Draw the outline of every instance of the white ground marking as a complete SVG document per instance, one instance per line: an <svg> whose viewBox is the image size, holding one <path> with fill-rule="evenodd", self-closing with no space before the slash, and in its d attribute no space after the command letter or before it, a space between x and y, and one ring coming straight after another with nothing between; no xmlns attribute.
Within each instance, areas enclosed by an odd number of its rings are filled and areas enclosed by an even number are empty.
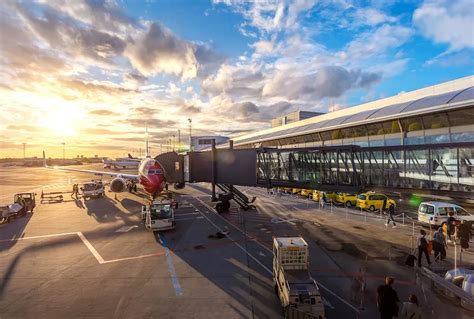
<svg viewBox="0 0 474 319"><path fill-rule="evenodd" d="M124 233L129 231L133 229L134 228L138 228L138 226L136 225L132 225L134 226L123 226L114 232L122 232Z"/></svg>
<svg viewBox="0 0 474 319"><path fill-rule="evenodd" d="M258 254L263 257L267 256L261 251L259 251Z"/></svg>
<svg viewBox="0 0 474 319"><path fill-rule="evenodd" d="M92 245L83 234L82 232L78 232L77 234L82 241L99 263L99 264L103 264L105 262L104 260L94 247Z"/></svg>
<svg viewBox="0 0 474 319"><path fill-rule="evenodd" d="M196 197L193 197L197 200L203 205L210 210L210 211L215 212L216 216L220 217L221 219L225 221L230 225L249 238L251 237L248 235L242 230L228 221L217 213L215 210L200 199ZM319 282L318 281L318 285L323 288L332 295L359 314L359 310L352 305L341 297ZM272 250L263 245L257 241L254 241L263 248L273 254ZM255 257L251 256L248 252L247 254L255 260ZM239 247L245 251L241 246L236 243ZM268 267L267 270L272 275L272 271L268 270ZM209 220L212 225L214 223L213 222L208 219ZM266 268L267 267L263 266L260 262L257 262L261 265ZM208 218L203 215L206 219Z"/></svg>
<svg viewBox="0 0 474 319"><path fill-rule="evenodd" d="M0 242L7 242L27 240L58 237L64 236L77 235L88 249L94 257L95 257L99 264L105 264L123 261L138 259L144 258L164 255L164 252L159 252L155 253L136 256L120 258L116 259L108 260L104 260L98 252L88 240L82 232L70 232L68 233L62 233L46 235L17 238L8 239L4 239L0 240Z"/></svg>
<svg viewBox="0 0 474 319"><path fill-rule="evenodd" d="M287 223L292 224L290 225L295 225L294 221L296 221L297 220L293 218L289 219L291 218L274 217L271 220L271 222L277 224L286 222Z"/></svg>
<svg viewBox="0 0 474 319"><path fill-rule="evenodd" d="M204 219L204 217L200 216L192 218L177 218L174 220L179 221L184 221L191 220Z"/></svg>

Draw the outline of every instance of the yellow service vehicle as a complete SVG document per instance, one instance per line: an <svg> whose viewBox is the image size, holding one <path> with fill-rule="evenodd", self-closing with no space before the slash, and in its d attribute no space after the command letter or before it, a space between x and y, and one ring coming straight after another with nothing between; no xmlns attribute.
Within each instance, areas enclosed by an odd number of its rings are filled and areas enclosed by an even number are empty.
<svg viewBox="0 0 474 319"><path fill-rule="evenodd" d="M320 200L321 192L317 190L313 190L312 193L309 194L309 198L315 201L319 201Z"/></svg>
<svg viewBox="0 0 474 319"><path fill-rule="evenodd" d="M299 194L301 191L301 189L297 188L292 188L291 193L294 194Z"/></svg>
<svg viewBox="0 0 474 319"><path fill-rule="evenodd" d="M308 189L302 189L300 193L301 196L308 198L313 191L314 190Z"/></svg>
<svg viewBox="0 0 474 319"><path fill-rule="evenodd" d="M382 209L385 201L386 201L386 209L392 205L396 206L396 201L389 198L384 194L372 192L363 193L358 195L357 202L357 207L370 210L371 212Z"/></svg>
<svg viewBox="0 0 474 319"><path fill-rule="evenodd" d="M336 202L341 203L348 207L352 206L356 206L357 202L357 194L351 193L345 193L339 192L337 193L336 194Z"/></svg>

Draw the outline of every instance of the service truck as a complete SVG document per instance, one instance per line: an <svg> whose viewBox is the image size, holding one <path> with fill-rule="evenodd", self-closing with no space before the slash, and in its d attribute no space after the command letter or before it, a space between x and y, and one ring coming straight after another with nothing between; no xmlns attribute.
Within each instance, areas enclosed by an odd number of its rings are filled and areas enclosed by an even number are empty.
<svg viewBox="0 0 474 319"><path fill-rule="evenodd" d="M275 291L279 298L285 314L285 318L297 318L297 316L306 315L307 318L325 319L324 306L317 283L311 276L308 269L309 263L308 257L309 253L308 249L308 245L302 237L273 237L273 276L275 287Z"/></svg>
<svg viewBox="0 0 474 319"><path fill-rule="evenodd" d="M148 204L142 205L142 218L145 223L145 227L147 230L158 231L173 229L176 227L176 223L174 215L174 208L178 206L174 201L167 199L155 199Z"/></svg>

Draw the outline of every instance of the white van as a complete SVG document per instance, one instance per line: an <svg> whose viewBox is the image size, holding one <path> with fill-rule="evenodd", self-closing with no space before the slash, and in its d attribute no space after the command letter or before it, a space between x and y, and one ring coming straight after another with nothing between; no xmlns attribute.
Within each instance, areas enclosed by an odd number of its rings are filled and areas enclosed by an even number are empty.
<svg viewBox="0 0 474 319"><path fill-rule="evenodd" d="M449 216L449 212L453 212L456 220L464 220L474 222L474 215L468 213L465 209L458 205L450 203L442 202L431 201L429 202L424 202L420 203L418 210L418 221L422 224L428 225L439 226L446 222Z"/></svg>

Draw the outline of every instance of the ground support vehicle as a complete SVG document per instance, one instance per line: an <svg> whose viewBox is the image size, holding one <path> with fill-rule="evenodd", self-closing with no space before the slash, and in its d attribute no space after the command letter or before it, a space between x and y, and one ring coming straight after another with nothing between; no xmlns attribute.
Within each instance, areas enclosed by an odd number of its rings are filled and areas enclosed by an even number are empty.
<svg viewBox="0 0 474 319"><path fill-rule="evenodd" d="M36 193L32 192L27 193L18 193L14 195L14 203L9 205L0 207L0 223L4 223L8 222L12 218L14 218L23 216L27 213L33 213L33 211L36 206L36 198L35 200Z"/></svg>
<svg viewBox="0 0 474 319"><path fill-rule="evenodd" d="M292 188L291 190L291 194L295 195L300 194L300 193L302 189L296 188Z"/></svg>
<svg viewBox="0 0 474 319"><path fill-rule="evenodd" d="M273 237L273 276L275 287L275 291L280 300L282 307L287 318L293 313L289 308L296 308L301 312L309 314L316 318L322 319L325 318L324 307L317 282L311 276L308 270L309 263L308 258L308 245L302 237Z"/></svg>
<svg viewBox="0 0 474 319"><path fill-rule="evenodd" d="M92 181L90 182L84 183L80 188L82 196L84 199L97 198L103 197L105 194L104 186L102 182L100 181Z"/></svg>
<svg viewBox="0 0 474 319"><path fill-rule="evenodd" d="M474 215L468 213L465 209L458 205L445 202L432 201L428 202L424 202L420 203L418 210L418 221L424 225L437 227L443 225L441 224L446 223L450 213L452 213L454 218L459 221L464 220L472 224L474 223Z"/></svg>
<svg viewBox="0 0 474 319"><path fill-rule="evenodd" d="M396 208L396 201L389 198L384 194L372 192L363 193L358 195L357 200L357 207L363 209L367 209L372 212L379 210L383 208L384 202L386 206L385 209L388 209L392 205Z"/></svg>
<svg viewBox="0 0 474 319"><path fill-rule="evenodd" d="M142 206L142 219L145 223L145 227L147 230L158 231L173 229L176 227L176 223L174 214L174 210L177 206L175 202L169 199L155 199L149 203Z"/></svg>

